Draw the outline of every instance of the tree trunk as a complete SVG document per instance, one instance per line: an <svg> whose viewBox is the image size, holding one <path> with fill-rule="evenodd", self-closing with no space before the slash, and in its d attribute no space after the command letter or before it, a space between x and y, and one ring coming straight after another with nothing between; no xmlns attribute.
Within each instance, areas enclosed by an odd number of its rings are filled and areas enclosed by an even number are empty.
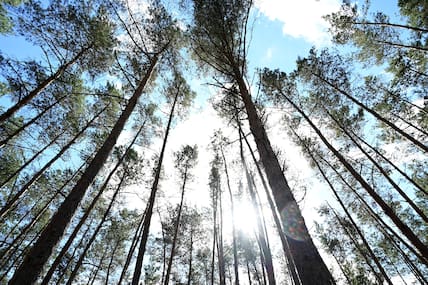
<svg viewBox="0 0 428 285"><path fill-rule="evenodd" d="M86 245L75 266L66 284L69 285L73 284L73 282L76 276L78 271L82 264L86 255L86 254L97 237L98 234L107 218L120 191L123 183L124 182L127 175L126 171L124 171L124 172L119 183L116 187L115 191L105 212L104 213L102 218L97 227L93 233L90 239Z"/></svg>
<svg viewBox="0 0 428 285"><path fill-rule="evenodd" d="M127 256L125 263L122 269L121 274L118 281L118 285L121 285L125 276L130 263L135 249L140 239L142 233L142 229L143 221L144 221L147 210L147 208L146 208L138 224L138 226L136 230L129 250Z"/></svg>
<svg viewBox="0 0 428 285"><path fill-rule="evenodd" d="M326 109L326 112L329 116L339 127L349 138L360 151L368 158L379 171L392 186L404 199L423 220L428 224L428 217L424 213L412 200L395 182L383 168L357 141L335 117Z"/></svg>
<svg viewBox="0 0 428 285"><path fill-rule="evenodd" d="M375 26L379 26L390 27L406 29L411 30L418 32L423 32L428 33L428 30L422 28L405 25L398 24L394 23L384 22L348 22L348 24L360 25Z"/></svg>
<svg viewBox="0 0 428 285"><path fill-rule="evenodd" d="M225 270L224 249L223 238L223 216L222 197L222 193L221 189L219 189L218 194L218 200L219 210L218 212L219 216L219 220L217 236L217 245L218 260L220 285L225 285L226 281Z"/></svg>
<svg viewBox="0 0 428 285"><path fill-rule="evenodd" d="M270 285L276 285L276 280L274 275L274 271L271 252L266 241L265 233L262 225L261 216L258 205L254 187L252 179L245 160L243 149L241 133L239 133L240 151L240 155L241 161L246 177L249 192L252 203L253 209L256 216L257 230L257 235L260 247L261 254L263 257L268 279Z"/></svg>
<svg viewBox="0 0 428 285"><path fill-rule="evenodd" d="M211 268L210 275L211 285L214 285L214 281L215 261L215 253L217 237L217 227L216 223L217 223L216 219L216 215L217 205L216 201L214 201L213 206L213 236L212 249Z"/></svg>
<svg viewBox="0 0 428 285"><path fill-rule="evenodd" d="M320 75L313 73L312 72L313 75L329 86L349 99L357 105L375 117L375 118L384 123L390 127L395 131L407 139L426 152L428 152L428 147L426 146L421 142L416 139L412 136L402 130L388 120L383 117L378 113L361 102L359 101L348 93L343 90L342 90L336 86Z"/></svg>
<svg viewBox="0 0 428 285"><path fill-rule="evenodd" d="M240 129L241 135L244 139L252 157L254 163L256 167L267 197L274 220L281 242L284 254L287 261L287 266L290 274L295 285L300 285L301 283L299 276L294 263L293 257L291 256L290 249L282 228L281 223L272 198L266 182L258 162L250 145L246 137L242 132L242 129Z"/></svg>
<svg viewBox="0 0 428 285"><path fill-rule="evenodd" d="M369 257L368 257L366 252L361 247L353 233L351 233L343 222L341 217L339 217L335 211L330 207L336 219L339 223L342 228L349 239L354 246L354 247L360 254L362 256L366 263L370 268L375 277L378 282L378 284L383 284L383 279L381 275L377 272L370 261ZM387 278L388 284L392 284L388 277ZM380 264L380 269L381 267L383 271L383 267Z"/></svg>
<svg viewBox="0 0 428 285"><path fill-rule="evenodd" d="M405 240L392 228L385 222L382 219L372 208L359 193L355 190L353 186L349 184L339 172L335 166L331 165L324 157L320 157L338 176L342 181L357 197L360 202L364 205L365 209L372 218L377 222L380 229L387 229L393 236L399 240L401 244L405 245L414 255L418 257L419 260L428 266L428 260L423 256L411 245Z"/></svg>
<svg viewBox="0 0 428 285"><path fill-rule="evenodd" d="M69 61L58 68L56 72L47 78L42 82L33 90L18 102L2 114L0 116L0 123L11 117L12 115L25 105L32 99L41 92L48 87L48 86L62 75L66 69L75 63L90 49L92 48L92 45L84 48Z"/></svg>
<svg viewBox="0 0 428 285"><path fill-rule="evenodd" d="M55 162L72 146L75 142L91 125L104 111L107 108L103 108L100 112L93 117L85 126L85 127L76 134L60 151L43 166L40 170L36 172L28 182L27 181L23 187L12 197L8 201L2 208L0 211L0 218L2 218L11 210L14 205L18 203L23 194L30 188L33 183L37 181L40 176Z"/></svg>
<svg viewBox="0 0 428 285"><path fill-rule="evenodd" d="M53 145L55 144L55 143L63 133L61 132L59 132L52 140L41 149L37 151L34 155L23 164L13 173L3 181L1 182L0 187L1 188L4 186L16 176L16 177L29 165L41 154L47 149Z"/></svg>
<svg viewBox="0 0 428 285"><path fill-rule="evenodd" d="M326 181L337 200L344 211L348 219L351 223L354 229L357 233L367 250L371 258L375 263L383 277L387 282L387 283L392 285L391 281L379 260L371 248L363 233L360 229L357 224L352 217L347 208L340 197L324 171L320 165L307 145L303 145L310 156L313 162L314 162L325 181ZM303 143L301 139L294 130L291 131L297 136L299 140Z"/></svg>
<svg viewBox="0 0 428 285"><path fill-rule="evenodd" d="M142 235L138 252L132 281L131 285L138 285L141 274L141 272L146 245L149 233L150 225L157 191L160 178L161 169L165 150L168 137L174 113L175 108L180 91L180 87L178 87L178 90L175 96L169 117L164 138L155 174L148 203L144 220L143 225Z"/></svg>
<svg viewBox="0 0 428 285"><path fill-rule="evenodd" d="M404 177L411 183L420 191L423 193L428 194L428 192L420 185L415 181L407 174L402 170L394 163L384 155L378 150L361 137L356 135L352 130L348 130L353 136L358 138L361 142L372 150L390 165L399 173Z"/></svg>
<svg viewBox="0 0 428 285"><path fill-rule="evenodd" d="M191 285L192 275L192 264L193 258L192 260L193 248L193 228L191 228L190 233L190 242L189 259L189 269L187 279L187 285Z"/></svg>
<svg viewBox="0 0 428 285"><path fill-rule="evenodd" d="M292 101L288 97L283 94L283 96L293 107L297 111L302 115L307 122L326 146L352 175L367 192L376 202L380 206L384 212L398 228L420 252L424 256L428 256L428 248L402 220L397 216L393 210L382 198L364 179L338 151L330 144L318 128L314 124L306 114Z"/></svg>
<svg viewBox="0 0 428 285"><path fill-rule="evenodd" d="M103 165L114 146L126 122L130 116L143 92L144 87L148 81L159 57L155 56L152 61L146 74L130 99L125 109L117 121L108 137L91 162L85 172L67 197L52 218L48 226L41 235L28 254L21 265L15 272L10 282L10 285L24 285L34 283L55 246L63 235L65 229L85 194L87 189Z"/></svg>
<svg viewBox="0 0 428 285"><path fill-rule="evenodd" d="M111 253L110 260L108 265L106 274L105 285L109 285L109 282L110 270L113 263L114 257L115 257L117 248L118 248L121 241L119 240L118 240L115 245Z"/></svg>
<svg viewBox="0 0 428 285"><path fill-rule="evenodd" d="M68 261L62 273L57 279L56 284L62 284L62 280L63 280L66 274L68 269L71 265L76 255L78 249L80 249L83 245L83 243L88 234L89 234L92 227L92 223L95 221L95 217L89 221L89 222L85 230L81 236L79 241L77 245L74 248L72 252L71 256Z"/></svg>
<svg viewBox="0 0 428 285"><path fill-rule="evenodd" d="M9 142L9 140L10 140L21 132L25 129L30 125L37 121L39 119L47 112L59 103L65 98L68 96L63 96L57 100L52 104L48 106L41 112L33 118L26 123L25 123L20 127L14 131L13 132L12 134L8 134L8 136L4 139L0 141L0 148Z"/></svg>
<svg viewBox="0 0 428 285"><path fill-rule="evenodd" d="M185 188L187 177L187 167L185 170L182 188L181 194L181 198L180 202L176 221L174 227L174 233L170 256L169 259L166 273L165 278L164 285L168 285L169 284L169 280L172 268L172 265L175 254L175 249L179 230L182 211L183 204L184 200Z"/></svg>
<svg viewBox="0 0 428 285"><path fill-rule="evenodd" d="M223 160L225 173L226 175L226 180L229 193L231 206L232 226L232 238L233 246L232 244L233 250L234 265L235 285L239 285L239 268L237 252L236 234L235 221L235 217L234 202L230 184L230 182L227 165L226 159L222 147L221 149L221 153Z"/></svg>
<svg viewBox="0 0 428 285"><path fill-rule="evenodd" d="M116 164L110 172L103 184L97 191L95 196L85 211L79 222L75 227L64 245L52 264L51 264L49 269L40 285L48 285L51 278L56 268L59 264L73 242L79 231L85 222L95 206L99 199L102 195L107 187L112 177L124 160L133 145L139 136L145 125L144 121L142 125L127 148Z"/></svg>
<svg viewBox="0 0 428 285"><path fill-rule="evenodd" d="M237 69L235 72L235 78L238 82L241 97L244 103L251 131L254 137L258 151L274 197L277 209L281 216L283 226L294 262L301 278L302 284L334 284L335 282L312 241L297 203L294 198L290 188L282 171L281 167L273 150L263 125L258 115L240 71Z"/></svg>

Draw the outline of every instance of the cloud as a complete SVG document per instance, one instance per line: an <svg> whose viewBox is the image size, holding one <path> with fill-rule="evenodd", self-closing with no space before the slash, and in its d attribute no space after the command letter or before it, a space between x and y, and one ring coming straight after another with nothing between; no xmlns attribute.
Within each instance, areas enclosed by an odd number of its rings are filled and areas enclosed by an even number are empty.
<svg viewBox="0 0 428 285"><path fill-rule="evenodd" d="M298 1L286 0L256 0L255 5L259 10L263 14L271 20L277 20L283 23L283 34L298 38L302 38L307 41L318 46L327 44L329 41L329 36L327 32L328 24L322 17L323 16L339 10L340 4L340 0L302 0Z"/></svg>

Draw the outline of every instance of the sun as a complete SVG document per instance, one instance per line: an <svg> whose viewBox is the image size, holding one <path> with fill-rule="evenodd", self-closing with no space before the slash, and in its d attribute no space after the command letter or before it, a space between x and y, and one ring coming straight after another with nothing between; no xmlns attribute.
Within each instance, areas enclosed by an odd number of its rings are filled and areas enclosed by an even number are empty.
<svg viewBox="0 0 428 285"><path fill-rule="evenodd" d="M251 203L250 203L246 201L241 201L235 205L234 214L234 219L236 230L239 230L243 232L248 235L249 235L253 234L256 228L257 224L257 220L254 208Z"/></svg>

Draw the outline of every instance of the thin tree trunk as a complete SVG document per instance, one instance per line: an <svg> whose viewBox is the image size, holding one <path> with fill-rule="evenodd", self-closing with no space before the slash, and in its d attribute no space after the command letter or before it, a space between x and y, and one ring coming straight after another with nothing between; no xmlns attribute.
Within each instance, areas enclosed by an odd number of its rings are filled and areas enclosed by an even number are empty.
<svg viewBox="0 0 428 285"><path fill-rule="evenodd" d="M226 281L225 270L224 249L223 238L223 218L222 197L222 192L220 188L218 192L219 209L218 213L219 215L219 226L217 234L218 259L219 273L220 285L225 285Z"/></svg>
<svg viewBox="0 0 428 285"><path fill-rule="evenodd" d="M251 131L254 137L258 151L274 197L277 209L281 216L283 228L286 232L287 239L290 249L290 251L303 284L335 284L334 280L312 241L300 210L283 173L277 158L272 148L266 132L255 107L241 73L238 68L235 71L235 78L238 84L241 98L244 103ZM292 234L292 231L299 234ZM296 224L297 228L294 228Z"/></svg>
<svg viewBox="0 0 428 285"><path fill-rule="evenodd" d="M404 245L416 256L417 256L419 260L428 266L428 262L425 257L420 254L416 249L405 240L392 228L385 222L382 219L372 208L359 193L355 190L353 186L348 183L344 178L338 171L336 167L332 165L323 157L318 157L321 159L335 172L342 181L357 197L359 201L363 204L365 209L369 214L378 224L379 228L386 229Z"/></svg>
<svg viewBox="0 0 428 285"><path fill-rule="evenodd" d="M33 90L25 96L18 102L2 114L0 116L0 123L11 117L12 115L25 105L32 99L49 86L53 82L61 76L67 68L68 68L78 61L88 50L92 48L92 45L88 45L90 46L84 48L78 53L69 61L58 68L56 72L47 78L42 82Z"/></svg>
<svg viewBox="0 0 428 285"><path fill-rule="evenodd" d="M248 281L249 285L252 285L252 282L250 269L249 265L248 260L249 259L245 258L246 262L247 273L248 277Z"/></svg>
<svg viewBox="0 0 428 285"><path fill-rule="evenodd" d="M314 162L322 176L329 186L329 187L344 211L348 219L357 233L367 250L371 258L375 263L383 277L387 282L389 284L393 284L387 274L385 270L377 257L371 248L363 233L360 229L357 224L352 217L339 195L324 171L318 162L315 158L312 152L307 145L303 144L305 148L307 153L309 154L313 162ZM299 135L293 130L292 131L302 143L303 141Z"/></svg>
<svg viewBox="0 0 428 285"><path fill-rule="evenodd" d="M379 171L392 186L404 199L423 220L428 224L428 217L424 213L413 201L395 182L383 168L356 140L346 129L326 108L326 112L329 116L339 127L349 138L360 151L368 158Z"/></svg>
<svg viewBox="0 0 428 285"><path fill-rule="evenodd" d="M184 173L184 175L182 189L181 194L181 198L180 202L176 221L174 227L174 233L172 245L166 273L165 278L164 285L168 285L169 284L169 280L172 268L172 265L175 254L175 249L177 241L178 233L180 225L182 211L184 199L186 181L187 179L187 166Z"/></svg>
<svg viewBox="0 0 428 285"><path fill-rule="evenodd" d="M267 244L266 239L265 233L262 225L261 216L258 205L257 204L257 200L254 187L252 182L251 175L248 169L245 159L243 149L241 133L239 133L240 151L241 162L247 179L248 189L252 203L254 211L256 215L257 229L257 235L260 247L261 255L265 258L263 263L265 266L268 278L269 284L272 285L276 284L276 280L275 278L272 257L270 250Z"/></svg>
<svg viewBox="0 0 428 285"><path fill-rule="evenodd" d="M284 254L287 261L287 266L290 274L295 285L300 285L301 283L299 276L294 263L293 257L291 256L290 249L282 228L278 213L276 211L275 205L262 172L258 162L250 145L246 137L242 132L242 129L240 129L241 135L244 139L252 157L254 163L256 167L267 197L274 220L281 242Z"/></svg>
<svg viewBox="0 0 428 285"><path fill-rule="evenodd" d="M379 26L390 27L406 29L411 30L418 32L423 32L428 33L428 30L426 29L421 28L412 26L398 24L394 23L384 22L348 22L348 24L360 25L373 26Z"/></svg>
<svg viewBox="0 0 428 285"><path fill-rule="evenodd" d="M191 285L192 277L192 264L193 258L192 260L193 248L193 228L191 228L190 233L190 242L189 259L189 269L187 279L187 285Z"/></svg>
<svg viewBox="0 0 428 285"><path fill-rule="evenodd" d="M88 285L93 285L97 277L98 273L103 266L103 263L105 258L107 254L107 248L105 248L103 252L103 254L100 259L99 264L97 265L93 274L93 276L87 284Z"/></svg>
<svg viewBox="0 0 428 285"><path fill-rule="evenodd" d="M41 154L47 149L53 145L55 144L55 143L63 133L61 132L59 132L51 141L38 151L37 152L33 154L34 155L23 164L13 173L3 181L1 182L0 187L0 188L4 187L7 183L15 177L19 177L17 176L29 165Z"/></svg>
<svg viewBox="0 0 428 285"><path fill-rule="evenodd" d="M423 47L419 46L415 46L398 43L396 43L388 41L378 40L373 40L375 41L379 43L380 43L392 46L394 47L407 49L416 50L424 52L428 52L428 48Z"/></svg>
<svg viewBox="0 0 428 285"><path fill-rule="evenodd" d="M180 91L180 87L179 86L177 92L175 96L169 117L163 142L160 155L158 161L158 166L157 164L154 180L152 186L144 221L143 226L142 235L138 252L132 281L131 285L138 285L141 274L142 265L147 241L149 233L150 225L157 191L160 178L161 169L165 150L168 137L174 113L175 108Z"/></svg>
<svg viewBox="0 0 428 285"><path fill-rule="evenodd" d="M121 241L119 240L118 240L115 245L111 254L110 260L108 265L106 274L105 285L109 285L109 282L110 270L113 263L114 257L115 257L117 248L118 248Z"/></svg>
<svg viewBox="0 0 428 285"><path fill-rule="evenodd" d="M322 141L326 146L352 175L367 192L376 202L380 206L384 212L398 228L420 252L424 256L428 256L428 248L402 220L397 216L393 210L382 198L364 179L338 151L327 140L318 128L314 124L306 114L292 101L288 97L283 94L285 99L292 105L294 109L300 113Z"/></svg>
<svg viewBox="0 0 428 285"><path fill-rule="evenodd" d="M92 228L92 224L95 220L95 217L89 221L89 222L78 243L74 248L72 252L71 256L68 261L66 265L63 270L62 274L59 276L57 281L56 284L62 284L62 280L65 276L69 267L72 263L77 252L77 250L81 248L86 237L89 233L90 229Z"/></svg>
<svg viewBox="0 0 428 285"><path fill-rule="evenodd" d="M37 278L52 252L53 248L58 242L62 236L66 227L70 221L79 204L83 198L88 188L103 165L114 146L126 122L130 116L143 92L144 87L148 81L159 57L155 56L152 60L148 70L133 95L129 100L125 109L117 121L108 137L91 162L85 172L52 218L48 226L39 238L36 243L30 251L21 265L15 272L10 282L10 285L23 285L33 283Z"/></svg>
<svg viewBox="0 0 428 285"><path fill-rule="evenodd" d="M161 280L160 284L163 284L165 279L166 261L166 249L167 245L165 241L166 241L165 230L163 226L162 217L158 206L157 209L157 213L158 211L159 218L161 225L162 228L161 229L163 245L162 248L162 271Z"/></svg>
<svg viewBox="0 0 428 285"><path fill-rule="evenodd" d="M368 266L369 266L376 279L378 280L379 284L383 284L383 276L379 275L379 274L375 269L371 263L369 258L366 253L361 247L356 238L348 229L341 219L333 209L329 206L333 213L337 221L338 221L345 233L348 237L354 246L363 258ZM392 283L388 277L387 278L388 284L392 284ZM383 267L380 264L380 269L381 267L383 271ZM367 249L369 248L368 246ZM386 273L385 274L387 277Z"/></svg>
<svg viewBox="0 0 428 285"><path fill-rule="evenodd" d="M217 224L216 217L217 203L218 202L214 201L213 206L213 236L212 249L211 268L211 285L214 285L214 281L215 261L215 252L217 236L217 227L216 222Z"/></svg>
<svg viewBox="0 0 428 285"><path fill-rule="evenodd" d="M119 167L123 162L130 150L139 136L145 125L145 121L137 132L133 139L123 154L116 163L116 164L110 172L103 184L97 191L95 196L92 200L90 204L84 212L83 216L80 219L78 224L76 225L71 234L68 238L66 243L63 245L61 250L58 254L54 261L51 265L42 282L41 281L41 285L48 285L51 278L55 270L59 264L73 242L75 238L86 221L99 199L102 195L107 187L112 177Z"/></svg>
<svg viewBox="0 0 428 285"><path fill-rule="evenodd" d="M40 170L36 172L28 182L27 181L23 187L16 193L8 201L2 208L0 211L0 218L2 218L11 210L13 206L18 203L23 194L30 188L33 183L37 181L42 174L55 162L72 146L75 142L92 124L104 111L107 108L103 108L100 112L95 115L85 126L85 127L76 134L60 151L43 166Z"/></svg>
<svg viewBox="0 0 428 285"><path fill-rule="evenodd" d="M313 75L329 86L349 99L357 105L372 115L377 119L390 127L395 131L407 139L426 152L428 152L428 147L421 142L416 139L412 136L405 132L375 111L367 106L345 91L339 88L326 79L320 75L315 73L312 73Z"/></svg>
<svg viewBox="0 0 428 285"><path fill-rule="evenodd" d="M147 210L147 208L146 208L138 224L138 226L136 230L129 250L127 256L125 263L122 269L121 274L118 281L118 285L121 285L125 276L130 263L135 249L141 237L142 231L143 221L144 221Z"/></svg>
<svg viewBox="0 0 428 285"><path fill-rule="evenodd" d="M232 244L233 250L234 265L235 285L239 285L239 273L237 251L236 236L235 219L235 215L234 202L230 184L230 182L227 165L226 159L222 147L221 149L221 153L223 160L225 173L226 175L226 180L229 193L230 197L231 208L232 224L232 238L233 246Z"/></svg>
<svg viewBox="0 0 428 285"><path fill-rule="evenodd" d="M101 220L97 226L90 239L86 245L75 266L66 284L69 285L73 284L73 282L76 276L78 271L82 264L86 255L86 254L97 237L97 236L103 225L107 219L108 215L109 215L115 201L121 189L122 185L125 180L127 176L127 172L125 170L124 172L119 183L116 187L115 191L106 210L105 211Z"/></svg>
<svg viewBox="0 0 428 285"><path fill-rule="evenodd" d="M358 138L361 142L372 150L379 156L387 162L398 172L404 177L411 183L419 190L423 193L428 194L428 192L408 175L403 171L394 163L379 151L360 136L358 136L351 130L348 131L355 137Z"/></svg>
<svg viewBox="0 0 428 285"><path fill-rule="evenodd" d="M52 104L48 106L41 112L33 118L14 131L13 132L12 134L8 134L8 136L4 139L0 141L0 148L9 142L10 140L39 119L46 113L55 106L60 103L63 99L67 97L68 96L63 96L57 100Z"/></svg>

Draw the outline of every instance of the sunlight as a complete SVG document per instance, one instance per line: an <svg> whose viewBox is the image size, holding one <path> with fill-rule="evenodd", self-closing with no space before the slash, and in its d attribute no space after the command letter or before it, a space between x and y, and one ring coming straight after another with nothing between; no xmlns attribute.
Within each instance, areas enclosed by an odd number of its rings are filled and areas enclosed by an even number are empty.
<svg viewBox="0 0 428 285"><path fill-rule="evenodd" d="M234 216L236 230L239 231L239 230L248 235L252 235L257 225L255 212L253 206L247 201L241 201L235 205L235 212Z"/></svg>

